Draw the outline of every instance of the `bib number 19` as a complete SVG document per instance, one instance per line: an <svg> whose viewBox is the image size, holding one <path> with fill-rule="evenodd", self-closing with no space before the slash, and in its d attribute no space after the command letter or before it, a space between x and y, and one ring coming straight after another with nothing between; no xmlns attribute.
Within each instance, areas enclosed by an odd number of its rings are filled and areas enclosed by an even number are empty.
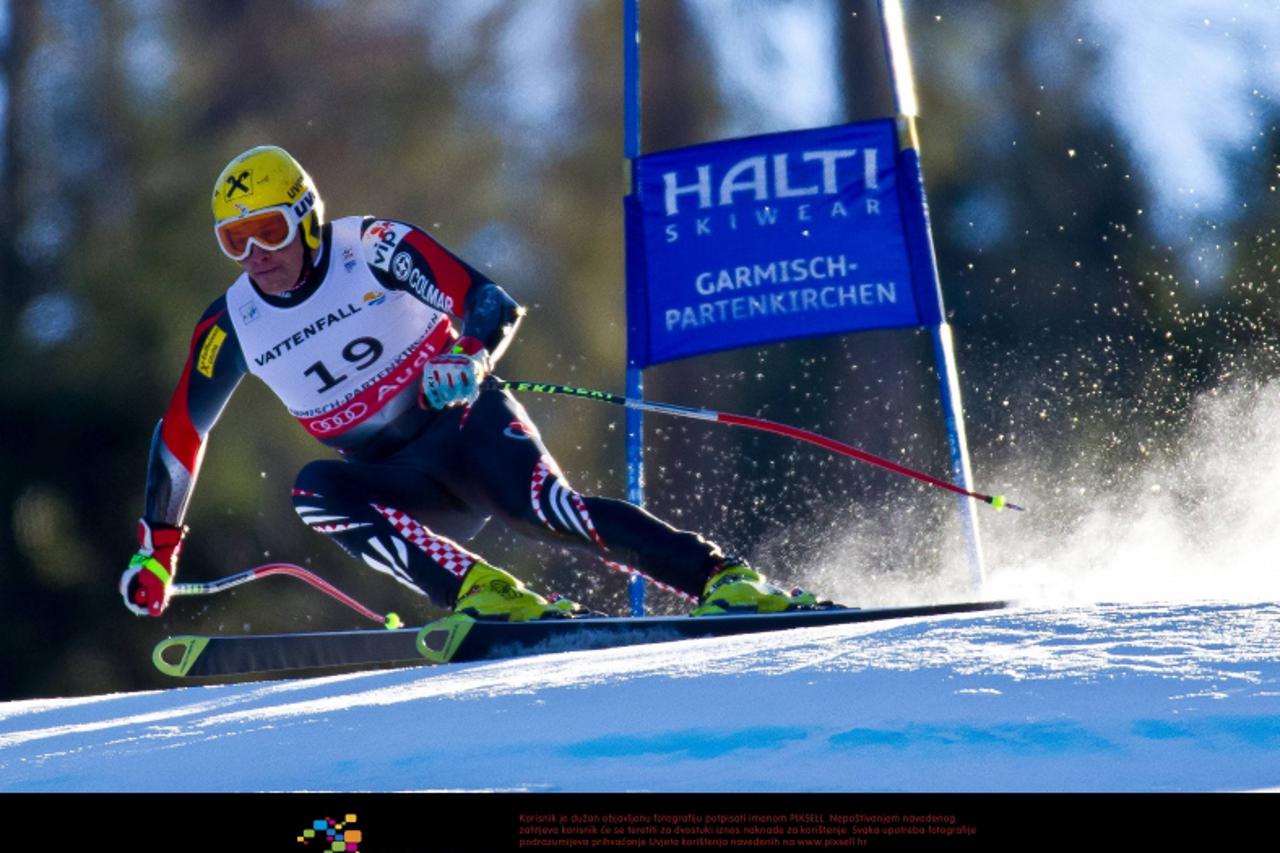
<svg viewBox="0 0 1280 853"><path fill-rule="evenodd" d="M342 355L345 360L360 370L366 369L376 363L383 353L383 346L377 339L370 337L359 337L350 342L342 349ZM314 376L322 382L319 393L325 393L347 380L348 374L335 376L322 362L317 361L303 371L305 375Z"/></svg>

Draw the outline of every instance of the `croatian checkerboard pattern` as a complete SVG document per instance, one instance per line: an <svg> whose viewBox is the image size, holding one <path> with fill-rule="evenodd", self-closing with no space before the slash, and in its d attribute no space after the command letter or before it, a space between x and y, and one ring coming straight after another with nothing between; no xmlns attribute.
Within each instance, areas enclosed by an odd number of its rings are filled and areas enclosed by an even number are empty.
<svg viewBox="0 0 1280 853"><path fill-rule="evenodd" d="M435 563L459 578L463 577L480 558L445 538L434 534L407 514L397 509L376 504L371 504L376 511L389 521L396 530L404 539L417 547L429 556Z"/></svg>

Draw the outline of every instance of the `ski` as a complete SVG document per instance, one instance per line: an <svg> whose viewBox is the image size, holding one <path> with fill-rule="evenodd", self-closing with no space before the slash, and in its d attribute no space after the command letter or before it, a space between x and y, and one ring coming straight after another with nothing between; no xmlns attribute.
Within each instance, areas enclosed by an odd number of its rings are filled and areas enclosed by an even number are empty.
<svg viewBox="0 0 1280 853"><path fill-rule="evenodd" d="M425 663L414 645L418 628L399 628L394 630L362 629L339 631L253 635L182 635L169 637L157 644L152 655L153 664L163 674L175 677L202 677L335 669L386 664Z"/></svg>
<svg viewBox="0 0 1280 853"><path fill-rule="evenodd" d="M792 629L997 610L1011 605L1006 600L865 609L834 607L778 613L705 616L596 617L530 622L492 622L452 614L420 628L374 629L264 635L181 635L167 638L156 645L152 661L160 672L176 678L212 677L331 670L364 666L470 662L557 652L606 648Z"/></svg>
<svg viewBox="0 0 1280 853"><path fill-rule="evenodd" d="M754 633L998 609L1008 606L1008 602L988 601L887 608L861 609L833 606L776 613L752 613L705 616L601 617L514 623L477 620L455 614L426 625L417 636L418 651L431 663L452 663L505 658L533 654L605 648Z"/></svg>

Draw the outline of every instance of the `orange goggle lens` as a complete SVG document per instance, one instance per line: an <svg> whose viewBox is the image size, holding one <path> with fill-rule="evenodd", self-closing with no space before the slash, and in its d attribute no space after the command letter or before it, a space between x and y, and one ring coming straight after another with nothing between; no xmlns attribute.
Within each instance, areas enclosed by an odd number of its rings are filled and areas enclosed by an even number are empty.
<svg viewBox="0 0 1280 853"><path fill-rule="evenodd" d="M288 244L293 239L295 228L294 223L282 209L272 209L244 218L227 221L218 225L215 230L221 250L234 260L242 260L249 256L252 242L269 251L275 251Z"/></svg>

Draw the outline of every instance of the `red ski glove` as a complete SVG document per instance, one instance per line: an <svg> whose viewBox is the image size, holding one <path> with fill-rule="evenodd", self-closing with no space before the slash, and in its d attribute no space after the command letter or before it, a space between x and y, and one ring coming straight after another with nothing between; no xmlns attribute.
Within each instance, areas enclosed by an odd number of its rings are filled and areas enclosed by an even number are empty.
<svg viewBox="0 0 1280 853"><path fill-rule="evenodd" d="M139 550L131 560L121 579L119 587L126 606L136 615L158 617L166 610L182 542L187 532L187 528L149 522L142 518L138 527Z"/></svg>

